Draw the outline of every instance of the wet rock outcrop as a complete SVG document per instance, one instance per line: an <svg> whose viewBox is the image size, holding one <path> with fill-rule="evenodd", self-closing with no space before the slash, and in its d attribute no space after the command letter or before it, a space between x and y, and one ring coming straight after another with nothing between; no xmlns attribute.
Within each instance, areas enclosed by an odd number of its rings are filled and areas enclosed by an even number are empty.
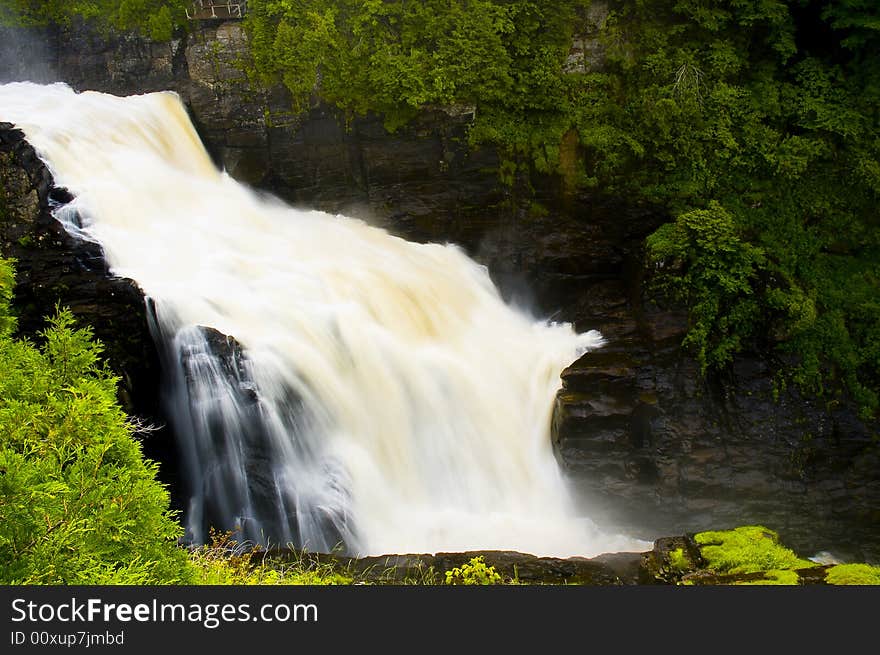
<svg viewBox="0 0 880 655"><path fill-rule="evenodd" d="M204 326L185 327L166 338L162 348L165 390L177 433L187 437L180 447L181 487L189 501L186 519L186 540L198 543L210 542L211 530L236 532L240 537L253 543L282 542L282 526L296 525L296 510L279 503L272 437L268 430L246 351L234 338ZM288 398L289 415L280 420L291 420L289 434L294 434L293 420L301 413L302 401L291 392ZM230 508L245 508L244 514L231 516Z"/></svg>
<svg viewBox="0 0 880 655"><path fill-rule="evenodd" d="M878 561L878 526L880 522L880 451L876 425L858 420L854 407L845 400L806 397L791 389L778 393L773 384L775 365L765 356L744 353L725 374L703 377L696 362L679 348L686 324L683 316L651 310L648 303L644 314L633 310L632 330L621 334L601 350L586 355L563 372L563 387L557 397L554 425L555 444L586 511L616 524L661 532L680 532L752 522L774 527L790 544L804 552L831 551L844 558Z"/></svg>

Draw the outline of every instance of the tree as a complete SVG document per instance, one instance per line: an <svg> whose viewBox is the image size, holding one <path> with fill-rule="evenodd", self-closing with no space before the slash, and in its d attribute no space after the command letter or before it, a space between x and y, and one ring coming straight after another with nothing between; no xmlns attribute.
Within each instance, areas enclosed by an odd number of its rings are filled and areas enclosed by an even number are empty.
<svg viewBox="0 0 880 655"><path fill-rule="evenodd" d="M156 480L157 464L144 459L132 424L116 401L117 380L100 361L101 345L92 339L91 329L74 328L74 316L67 310L59 310L41 336L42 346L12 336L15 323L9 308L13 279L11 263L0 259L0 409L0 584L148 584L185 582L191 579L187 553L175 544L182 531L169 507L169 492Z"/></svg>

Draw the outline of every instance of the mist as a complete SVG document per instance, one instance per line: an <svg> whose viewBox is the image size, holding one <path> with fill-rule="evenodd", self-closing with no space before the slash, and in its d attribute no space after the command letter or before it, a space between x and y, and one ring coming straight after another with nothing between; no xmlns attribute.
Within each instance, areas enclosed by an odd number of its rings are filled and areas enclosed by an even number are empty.
<svg viewBox="0 0 880 655"><path fill-rule="evenodd" d="M57 73L58 47L56 28L46 27L28 28L0 26L0 83L19 81L29 81L37 83L48 83L61 81Z"/></svg>

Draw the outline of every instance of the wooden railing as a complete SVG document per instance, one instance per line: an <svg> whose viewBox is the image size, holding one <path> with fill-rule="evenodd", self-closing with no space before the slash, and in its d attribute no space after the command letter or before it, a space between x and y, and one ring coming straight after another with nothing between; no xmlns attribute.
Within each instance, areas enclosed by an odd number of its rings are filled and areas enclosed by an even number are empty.
<svg viewBox="0 0 880 655"><path fill-rule="evenodd" d="M246 10L246 1L224 0L195 0L190 7L186 9L187 18L191 20L222 19L238 19L242 18Z"/></svg>

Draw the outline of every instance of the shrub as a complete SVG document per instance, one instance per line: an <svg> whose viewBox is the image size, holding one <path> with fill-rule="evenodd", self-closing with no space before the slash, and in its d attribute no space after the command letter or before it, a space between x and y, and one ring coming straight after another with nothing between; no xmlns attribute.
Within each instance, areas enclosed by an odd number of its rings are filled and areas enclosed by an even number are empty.
<svg viewBox="0 0 880 655"><path fill-rule="evenodd" d="M0 407L0 582L7 584L151 584L187 582L191 575L186 553L175 544L182 531L169 507L168 491L156 480L157 464L144 459L133 426L116 401L117 380L100 361L101 345L93 340L91 330L74 328L75 320L69 310L60 310L41 334L42 346L11 336L15 322L9 308L13 275L10 262L0 260Z"/></svg>
<svg viewBox="0 0 880 655"><path fill-rule="evenodd" d="M456 567L446 572L446 584L455 585L485 585L500 584L502 581L502 576L498 573L494 567L486 564L483 556L478 556L473 558L467 563L460 567Z"/></svg>
<svg viewBox="0 0 880 655"><path fill-rule="evenodd" d="M76 19L92 20L101 30L112 28L137 31L158 41L171 40L175 29L184 27L186 22L185 8L190 4L187 0L65 0L61 2L35 2L31 0L5 0L0 7L0 25L29 26L38 26L50 23L65 25Z"/></svg>
<svg viewBox="0 0 880 655"><path fill-rule="evenodd" d="M657 269L663 273L661 279L665 288L675 299L685 302L690 309L691 326L683 344L693 348L703 369L726 365L740 348L742 340L749 335L760 313L760 307L755 298L754 286L758 280L758 273L765 261L763 251L741 239L732 216L719 203L711 201L706 209L695 210L682 214L672 223L665 224L647 239L649 257Z"/></svg>

